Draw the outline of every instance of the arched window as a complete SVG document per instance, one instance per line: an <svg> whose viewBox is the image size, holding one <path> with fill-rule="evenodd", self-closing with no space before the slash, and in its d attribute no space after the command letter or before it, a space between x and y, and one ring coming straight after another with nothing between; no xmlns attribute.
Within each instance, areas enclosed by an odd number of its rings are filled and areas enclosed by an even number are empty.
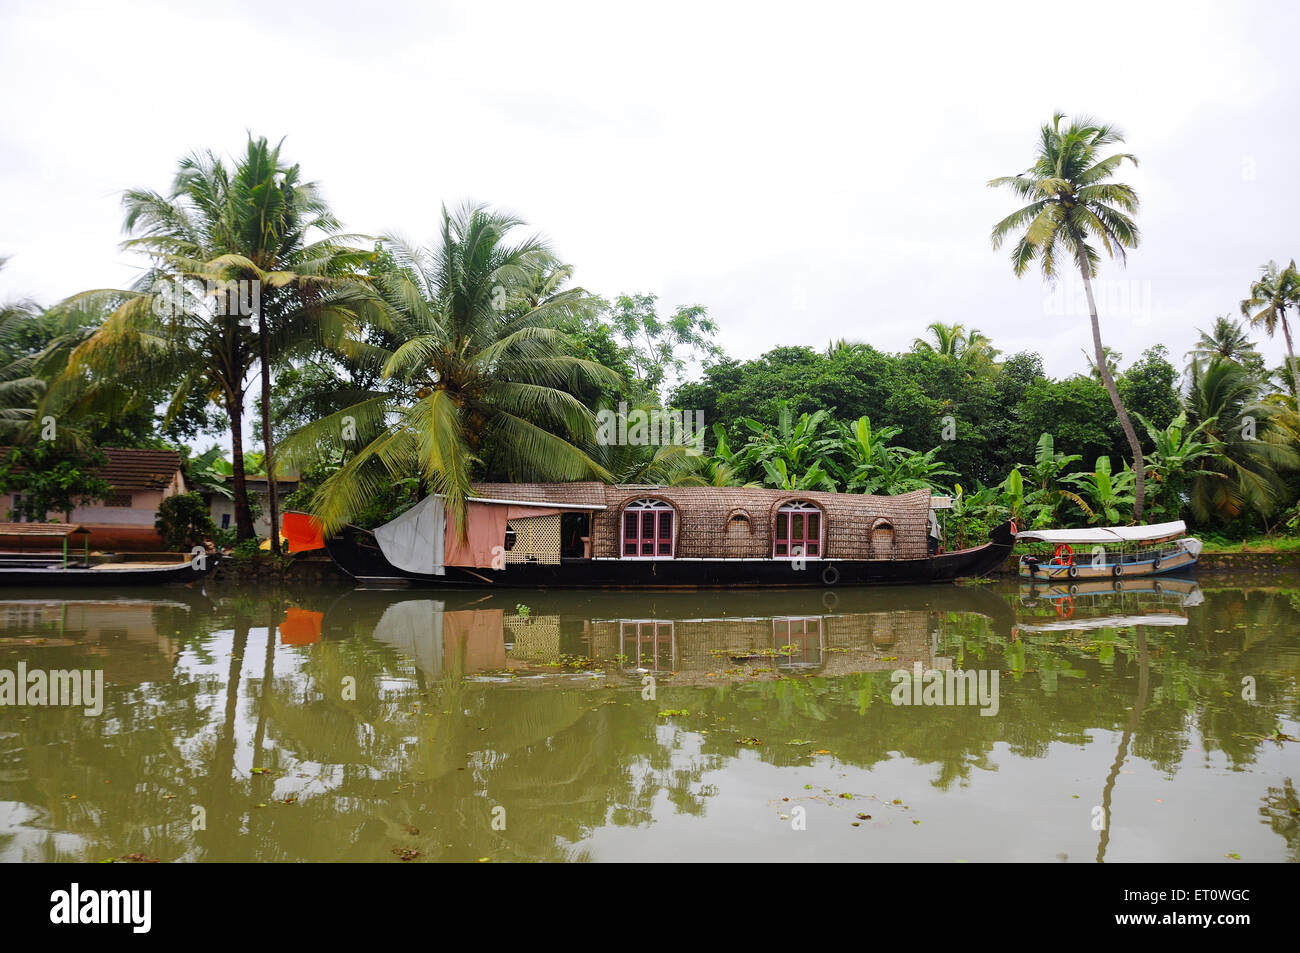
<svg viewBox="0 0 1300 953"><path fill-rule="evenodd" d="M884 555L892 553L894 541L894 528L891 522L884 518L879 518L874 521L871 530L871 547L873 555Z"/></svg>
<svg viewBox="0 0 1300 953"><path fill-rule="evenodd" d="M773 558L793 558L797 557L818 558L822 553L822 514L819 508L810 503L798 501L781 506L777 513L774 535Z"/></svg>
<svg viewBox="0 0 1300 953"><path fill-rule="evenodd" d="M674 526L675 512L670 505L660 500L646 498L636 501L625 506L623 517L621 554L625 558L673 558L675 539Z"/></svg>
<svg viewBox="0 0 1300 953"><path fill-rule="evenodd" d="M727 536L747 536L752 534L752 526L750 517L747 511L738 508L730 512L726 526Z"/></svg>

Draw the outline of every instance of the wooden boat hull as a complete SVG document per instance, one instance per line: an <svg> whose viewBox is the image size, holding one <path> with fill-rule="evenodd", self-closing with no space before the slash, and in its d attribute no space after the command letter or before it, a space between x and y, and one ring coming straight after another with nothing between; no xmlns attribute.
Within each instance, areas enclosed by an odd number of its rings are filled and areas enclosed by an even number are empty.
<svg viewBox="0 0 1300 953"><path fill-rule="evenodd" d="M990 542L979 547L917 559L865 560L808 559L800 569L787 559L565 559L558 564L516 563L499 570L446 566L445 575L424 575L397 569L385 558L371 533L352 526L325 544L336 564L359 582L372 586L452 588L555 588L582 589L819 588L932 583L988 574L1006 562L1015 541L1007 523L993 531Z"/></svg>
<svg viewBox="0 0 1300 953"><path fill-rule="evenodd" d="M60 565L40 566L0 566L0 587L64 588L159 586L189 585L207 579L215 569L220 557L216 555L208 555L199 569L190 561L167 565L133 565L129 563L118 563L87 567L79 566L65 568Z"/></svg>

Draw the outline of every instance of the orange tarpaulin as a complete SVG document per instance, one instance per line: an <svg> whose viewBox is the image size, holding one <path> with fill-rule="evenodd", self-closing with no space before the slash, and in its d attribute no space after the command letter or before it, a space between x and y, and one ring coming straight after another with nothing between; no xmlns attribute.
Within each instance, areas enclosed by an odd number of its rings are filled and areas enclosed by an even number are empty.
<svg viewBox="0 0 1300 953"><path fill-rule="evenodd" d="M285 619L280 625L280 642L285 645L310 645L321 641L323 613L291 607L286 609Z"/></svg>
<svg viewBox="0 0 1300 953"><path fill-rule="evenodd" d="M500 670L506 667L504 628L504 610L458 610L443 612L443 634L445 659L454 666L457 660L465 673Z"/></svg>
<svg viewBox="0 0 1300 953"><path fill-rule="evenodd" d="M456 531L453 519L448 516L444 538L444 561L446 565L493 569L493 557L503 552L508 512L508 506L469 502L466 519L466 538L462 539Z"/></svg>
<svg viewBox="0 0 1300 953"><path fill-rule="evenodd" d="M283 513L281 534L288 543L288 550L292 553L308 551L323 548L324 542L321 525L309 514L294 512Z"/></svg>
<svg viewBox="0 0 1300 953"><path fill-rule="evenodd" d="M557 515L566 511L559 508L510 505L472 502L468 504L466 520L467 539L462 540L456 532L453 519L448 518L444 538L444 565L482 568L503 568L500 564L494 567L493 560L497 550L503 554L507 521L511 519Z"/></svg>

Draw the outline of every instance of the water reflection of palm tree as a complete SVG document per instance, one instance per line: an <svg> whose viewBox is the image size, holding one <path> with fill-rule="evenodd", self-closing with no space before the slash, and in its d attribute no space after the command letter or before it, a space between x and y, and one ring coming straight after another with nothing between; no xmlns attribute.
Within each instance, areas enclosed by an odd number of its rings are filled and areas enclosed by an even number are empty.
<svg viewBox="0 0 1300 953"><path fill-rule="evenodd" d="M235 612L231 657L227 680L225 705L223 721L218 734L208 779L207 804L210 816L207 828L216 831L228 830L228 826L224 820L233 803L232 783L235 757L235 724L243 660L251 626L249 617L237 608Z"/></svg>
<svg viewBox="0 0 1300 953"><path fill-rule="evenodd" d="M253 769L261 768L270 694L274 673L274 657L277 626L281 608L278 600L273 600L269 607L269 618L267 633L264 670L258 707L258 714L253 744Z"/></svg>
<svg viewBox="0 0 1300 953"><path fill-rule="evenodd" d="M1116 757L1106 781L1103 791L1102 815L1103 823L1100 835L1097 862L1103 863L1109 841L1112 797L1117 776L1126 757L1129 746L1138 726L1146 704L1149 688L1150 665L1143 628L1137 625L1135 629L1138 647L1139 674L1138 685L1138 696L1123 734Z"/></svg>

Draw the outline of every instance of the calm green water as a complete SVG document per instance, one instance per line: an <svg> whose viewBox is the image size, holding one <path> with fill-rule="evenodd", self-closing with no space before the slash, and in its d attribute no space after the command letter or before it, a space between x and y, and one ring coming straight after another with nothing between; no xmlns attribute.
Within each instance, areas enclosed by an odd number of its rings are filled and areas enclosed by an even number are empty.
<svg viewBox="0 0 1300 953"><path fill-rule="evenodd" d="M316 860L412 861L816 859L889 861L1098 860L1294 861L1300 858L1300 759L1299 726L1300 590L1166 583L1159 592L1132 579L1126 591L1077 592L1072 602L1010 584L813 593L501 593L144 591L132 595L0 592L0 672L85 669L103 674L102 709L9 703L0 708L0 860L95 861L138 853L165 861ZM894 704L918 666L936 704ZM987 695L957 699L948 670L972 671Z"/></svg>

